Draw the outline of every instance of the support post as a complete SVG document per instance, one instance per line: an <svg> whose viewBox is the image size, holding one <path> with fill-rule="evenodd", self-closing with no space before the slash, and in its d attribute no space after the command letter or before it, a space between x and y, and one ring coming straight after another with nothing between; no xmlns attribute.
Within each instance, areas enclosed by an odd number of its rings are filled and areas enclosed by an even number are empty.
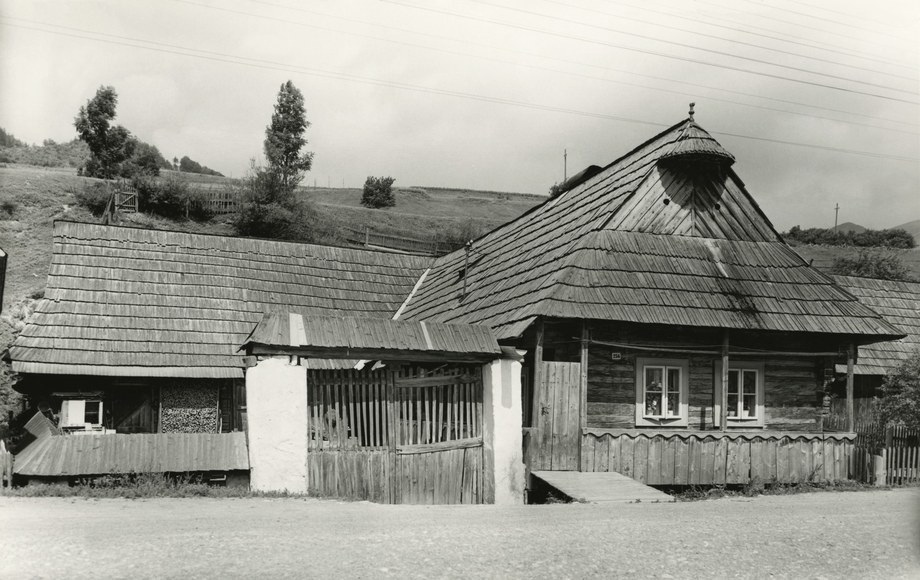
<svg viewBox="0 0 920 580"><path fill-rule="evenodd" d="M504 346L501 358L485 365L483 369L483 455L485 467L483 486L483 502L499 505L519 505L524 502L525 484L525 470L522 445L521 370L524 352Z"/></svg>
<svg viewBox="0 0 920 580"><path fill-rule="evenodd" d="M847 407L847 428L848 432L855 432L854 390L854 376L855 354L855 344L849 343L847 351L847 366L846 385Z"/></svg>
<svg viewBox="0 0 920 580"><path fill-rule="evenodd" d="M584 470L584 463L582 455L582 451L584 436L584 432L587 426L587 392L588 364L589 328L586 320L581 320L580 363L579 413L578 450L578 463L579 471Z"/></svg>
<svg viewBox="0 0 920 580"><path fill-rule="evenodd" d="M721 383L720 420L720 430L724 433L727 429L727 422L728 412L727 408L729 381L729 330L724 328L723 332L721 354L722 361L721 372Z"/></svg>

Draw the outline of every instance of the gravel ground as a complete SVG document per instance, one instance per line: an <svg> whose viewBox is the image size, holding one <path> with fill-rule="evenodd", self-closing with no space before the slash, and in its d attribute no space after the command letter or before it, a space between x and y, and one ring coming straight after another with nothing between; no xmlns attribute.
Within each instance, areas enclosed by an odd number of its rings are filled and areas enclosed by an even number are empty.
<svg viewBox="0 0 920 580"><path fill-rule="evenodd" d="M0 578L312 578L657 578L920 578L920 488L739 498L672 504L555 505L496 508L492 506L396 506L299 499L212 499L98 500L51 498L0 498Z"/></svg>

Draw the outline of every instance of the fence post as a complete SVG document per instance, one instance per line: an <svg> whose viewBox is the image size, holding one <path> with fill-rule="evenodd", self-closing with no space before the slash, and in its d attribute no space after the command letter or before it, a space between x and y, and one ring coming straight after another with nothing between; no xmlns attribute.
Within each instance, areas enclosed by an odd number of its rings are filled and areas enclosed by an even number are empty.
<svg viewBox="0 0 920 580"><path fill-rule="evenodd" d="M887 449L882 448L878 455L872 455L874 485L878 487L882 487L887 485Z"/></svg>

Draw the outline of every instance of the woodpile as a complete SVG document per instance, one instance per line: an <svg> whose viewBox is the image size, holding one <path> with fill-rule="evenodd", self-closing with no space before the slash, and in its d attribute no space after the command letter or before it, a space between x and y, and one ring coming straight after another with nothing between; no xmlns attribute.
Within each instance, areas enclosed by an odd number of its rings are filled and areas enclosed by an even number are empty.
<svg viewBox="0 0 920 580"><path fill-rule="evenodd" d="M178 384L163 387L161 403L161 431L165 433L215 433L219 431L218 390L216 386L205 386L189 384Z"/></svg>

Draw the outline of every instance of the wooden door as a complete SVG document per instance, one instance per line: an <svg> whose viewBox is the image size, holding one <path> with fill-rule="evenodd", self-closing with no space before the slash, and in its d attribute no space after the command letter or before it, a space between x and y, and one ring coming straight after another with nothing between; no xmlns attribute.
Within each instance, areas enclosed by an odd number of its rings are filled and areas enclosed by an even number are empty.
<svg viewBox="0 0 920 580"><path fill-rule="evenodd" d="M425 504L485 503L482 428L482 376L480 367L428 370L421 368L403 368L395 378L393 418L395 430L394 503Z"/></svg>
<svg viewBox="0 0 920 580"><path fill-rule="evenodd" d="M535 395L536 399L533 436L530 452L530 471L549 470L578 470L581 437L580 428L580 363L564 362L541 362L540 372L537 373L538 382L535 386Z"/></svg>

